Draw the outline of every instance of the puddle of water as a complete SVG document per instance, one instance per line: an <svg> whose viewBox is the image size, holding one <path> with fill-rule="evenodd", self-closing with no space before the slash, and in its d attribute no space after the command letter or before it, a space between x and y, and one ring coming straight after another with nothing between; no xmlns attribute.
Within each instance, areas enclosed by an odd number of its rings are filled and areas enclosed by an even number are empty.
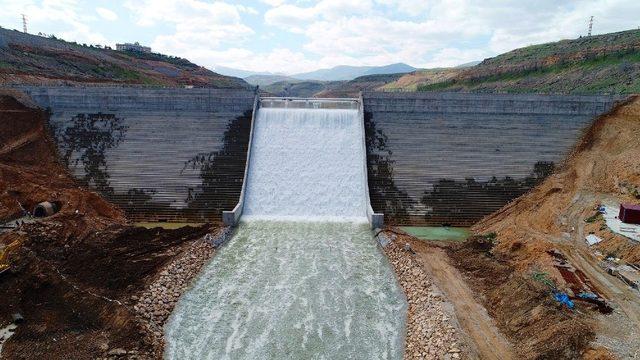
<svg viewBox="0 0 640 360"><path fill-rule="evenodd" d="M171 359L402 359L406 310L406 301L389 264L373 240L371 231L366 224L344 223L299 223L253 221L241 224L233 239L219 252L200 274L193 288L182 296L165 329L167 345L164 358Z"/></svg>

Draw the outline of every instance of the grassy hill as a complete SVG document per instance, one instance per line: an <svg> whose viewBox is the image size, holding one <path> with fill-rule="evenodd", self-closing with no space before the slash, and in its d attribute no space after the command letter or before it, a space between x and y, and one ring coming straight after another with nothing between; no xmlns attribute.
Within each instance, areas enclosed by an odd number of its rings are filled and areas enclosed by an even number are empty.
<svg viewBox="0 0 640 360"><path fill-rule="evenodd" d="M182 86L187 85L226 88L234 88L249 87L247 83L240 79L221 75L183 59L155 53L144 53L131 51L123 52L100 47L73 43L51 37L37 36L0 28L0 84L37 84L41 83L60 84L78 83L139 84L165 86Z"/></svg>
<svg viewBox="0 0 640 360"><path fill-rule="evenodd" d="M439 83L450 79L460 73L464 69L458 68L442 68L440 69L430 69L418 70L408 74L406 74L394 81L386 84L380 87L380 90L387 90L391 91L395 90L416 91L418 86L422 86L430 84Z"/></svg>
<svg viewBox="0 0 640 360"><path fill-rule="evenodd" d="M337 98L352 97L358 97L359 93L364 90L373 90L397 80L404 74L378 74L362 76L348 81L318 81L308 80L310 81L295 80L278 82L261 87L261 89L270 94L276 96L309 97Z"/></svg>
<svg viewBox="0 0 640 360"><path fill-rule="evenodd" d="M421 83L415 87L420 91L456 91L501 92L580 93L640 93L640 29L620 32L525 47L485 60L475 66L464 69L451 78L436 82Z"/></svg>

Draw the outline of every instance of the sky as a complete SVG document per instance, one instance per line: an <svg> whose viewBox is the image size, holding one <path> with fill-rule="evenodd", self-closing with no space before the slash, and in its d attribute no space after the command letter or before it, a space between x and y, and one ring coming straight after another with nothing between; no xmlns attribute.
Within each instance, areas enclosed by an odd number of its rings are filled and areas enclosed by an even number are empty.
<svg viewBox="0 0 640 360"><path fill-rule="evenodd" d="M213 70L218 65L253 71L292 74L341 65L364 65L377 66L400 62L422 68L447 67L491 57L518 47L586 35L590 16L594 16L593 33L597 34L638 28L640 24L640 0L477 0L296 0L215 1L205 0L99 0L91 1L69 0L0 0L0 26L11 29L22 29L21 13L27 15L29 33L43 33L82 43L107 45L115 47L115 43L136 41L152 47L153 51L185 58Z"/></svg>

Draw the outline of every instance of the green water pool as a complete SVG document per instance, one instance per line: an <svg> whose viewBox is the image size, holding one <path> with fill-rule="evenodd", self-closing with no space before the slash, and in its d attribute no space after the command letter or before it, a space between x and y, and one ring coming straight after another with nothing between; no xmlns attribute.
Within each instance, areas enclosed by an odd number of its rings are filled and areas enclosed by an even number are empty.
<svg viewBox="0 0 640 360"><path fill-rule="evenodd" d="M422 240L431 240L454 241L465 241L471 234L470 228L458 227L443 227L400 227L400 229Z"/></svg>

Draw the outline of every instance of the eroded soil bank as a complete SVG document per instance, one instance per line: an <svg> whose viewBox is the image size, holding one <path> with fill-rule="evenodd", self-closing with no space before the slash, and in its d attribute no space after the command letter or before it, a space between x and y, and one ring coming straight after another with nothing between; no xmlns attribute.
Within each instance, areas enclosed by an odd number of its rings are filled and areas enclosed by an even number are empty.
<svg viewBox="0 0 640 360"><path fill-rule="evenodd" d="M443 284L442 289L454 305L462 329L473 343L480 358L509 358L503 354L490 350L500 348L501 343L509 347L500 337L509 341L514 356L529 359L598 359L635 358L640 347L637 335L640 329L640 301L637 291L606 272L607 258L618 258L623 262L633 264L639 261L640 244L609 230L603 220L595 215L600 204L640 201L640 99L633 97L595 121L557 171L532 191L483 220L473 228L476 235L463 244L425 243L406 235L399 235L399 242L409 244L431 275ZM476 321L464 321L464 311L473 311L481 319L484 310L495 325L486 332L496 335L497 343L473 335ZM476 305L458 301L466 285L474 295ZM585 235L593 232L604 240L591 248L585 242ZM555 299L554 295L566 295L573 303L573 309ZM457 289L449 284L457 283L455 273L465 282ZM387 229L400 233L399 229Z"/></svg>
<svg viewBox="0 0 640 360"><path fill-rule="evenodd" d="M19 314L23 319L2 348L2 359L93 359L102 357L161 358L163 339L159 330L173 308L176 298L184 291L200 268L213 254L213 245L209 242L224 233L216 224L170 230L138 228L128 225L121 210L104 200L97 194L79 186L59 162L55 147L46 130L46 114L17 93L4 91L0 95L0 221L21 217L41 201L54 201L60 205L60 211L53 215L0 233L0 251L6 251L9 268L0 275L0 329L14 321L14 314Z"/></svg>

